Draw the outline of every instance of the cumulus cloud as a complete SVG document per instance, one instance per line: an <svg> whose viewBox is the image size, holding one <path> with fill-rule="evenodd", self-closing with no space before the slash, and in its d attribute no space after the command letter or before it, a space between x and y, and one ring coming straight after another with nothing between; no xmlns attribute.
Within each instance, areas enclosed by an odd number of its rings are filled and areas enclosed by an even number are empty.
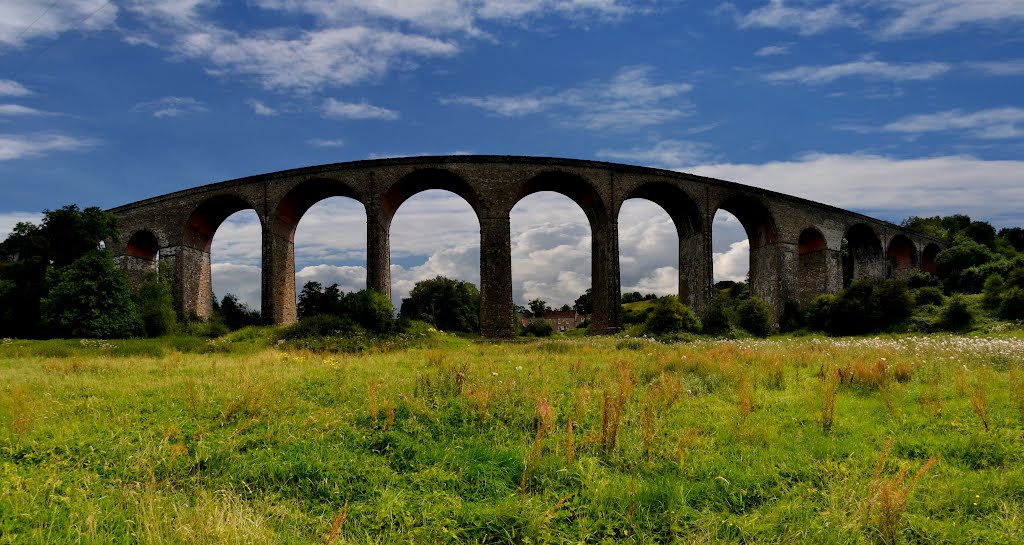
<svg viewBox="0 0 1024 545"><path fill-rule="evenodd" d="M1017 76L1024 75L1024 59L1016 59L1012 60L990 61L973 62L967 64L969 67L989 75L996 76Z"/></svg>
<svg viewBox="0 0 1024 545"><path fill-rule="evenodd" d="M693 106L681 96L693 89L690 84L679 82L656 83L651 80L652 67L646 66L629 66L620 69L608 82L590 82L581 86L560 90L541 89L520 95L459 96L441 99L442 104L468 105L502 117L519 117L532 114L545 113L564 125L595 130L630 130L665 123L690 114Z"/></svg>
<svg viewBox="0 0 1024 545"><path fill-rule="evenodd" d="M340 101L333 98L329 98L324 102L323 111L325 116L334 119L359 120L397 120L400 116L399 112L385 108L371 105L366 102L359 102L357 103Z"/></svg>
<svg viewBox="0 0 1024 545"><path fill-rule="evenodd" d="M1024 161L1010 160L984 160L965 155L904 159L871 154L834 154L812 153L790 161L775 161L759 164L714 164L687 168L689 172L769 189L848 209L875 214L884 219L899 221L910 215L927 215L961 213L1003 225L1024 225L1024 214L1017 204L1024 201L1024 184L1020 184L1020 172L1024 171Z"/></svg>
<svg viewBox="0 0 1024 545"><path fill-rule="evenodd" d="M37 133L28 135L14 134L0 134L0 161L36 157L59 151L77 151L91 148L98 144L96 140L55 133Z"/></svg>
<svg viewBox="0 0 1024 545"><path fill-rule="evenodd" d="M948 72L952 68L949 64L938 62L906 63L895 64L868 58L863 58L856 61L831 65L817 66L801 66L785 70L764 74L763 79L772 82L797 82L812 85L820 85L834 82L840 79L854 77L894 81L912 81L933 79Z"/></svg>
<svg viewBox="0 0 1024 545"><path fill-rule="evenodd" d="M737 281L745 281L749 268L749 243L747 239L731 243L727 252L713 252L713 277L715 282L726 280Z"/></svg>
<svg viewBox="0 0 1024 545"><path fill-rule="evenodd" d="M226 262L220 263L216 262L211 265L213 291L218 300L229 294L235 295L239 301L256 310L261 309L261 268L258 266Z"/></svg>
<svg viewBox="0 0 1024 545"><path fill-rule="evenodd" d="M911 35L934 34L956 30L966 26L982 26L1012 28L1016 29L1024 18L1024 2L1017 0L888 0L881 4L894 14L883 22L880 32L882 37L896 39Z"/></svg>
<svg viewBox="0 0 1024 545"><path fill-rule="evenodd" d="M39 38L54 38L67 31L93 31L110 27L117 20L118 8L115 3L104 0L69 0L58 2L41 2L37 0L5 0L0 6L0 43L10 46L19 47L31 40Z"/></svg>
<svg viewBox="0 0 1024 545"><path fill-rule="evenodd" d="M205 113L209 110L202 102L192 97L167 96L153 101L144 102L137 104L133 107L133 111L140 112L151 113L155 118L177 117L189 114Z"/></svg>

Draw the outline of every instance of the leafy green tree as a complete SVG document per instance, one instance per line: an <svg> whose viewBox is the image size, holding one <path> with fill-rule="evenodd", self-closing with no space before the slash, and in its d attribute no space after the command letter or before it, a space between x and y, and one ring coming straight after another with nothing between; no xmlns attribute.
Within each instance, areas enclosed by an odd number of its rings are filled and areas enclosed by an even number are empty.
<svg viewBox="0 0 1024 545"><path fill-rule="evenodd" d="M476 286L468 282L450 279L440 275L432 279L424 280L416 283L408 298L403 299L400 313L403 318L426 321L433 324L438 329L446 331L478 332L480 328L479 320L480 306L480 293Z"/></svg>
<svg viewBox="0 0 1024 545"><path fill-rule="evenodd" d="M1020 227L1014 227L1012 228L1004 228L1000 229L997 235L998 238L1004 240L1014 248L1017 252L1024 252L1024 230Z"/></svg>
<svg viewBox="0 0 1024 545"><path fill-rule="evenodd" d="M989 222L976 221L972 221L963 232L970 239L991 249L995 249L996 231L994 227Z"/></svg>
<svg viewBox="0 0 1024 545"><path fill-rule="evenodd" d="M120 338L138 336L144 333L143 322L133 301L126 276L117 268L108 252L101 250L92 250L64 267L51 269L47 274L48 294L41 301L41 322L50 334L62 337L104 338Z"/></svg>
<svg viewBox="0 0 1024 545"><path fill-rule="evenodd" d="M547 302L537 298L529 301L528 305L534 317L539 318L543 318L546 307Z"/></svg>
<svg viewBox="0 0 1024 545"><path fill-rule="evenodd" d="M1024 289L1015 287L1005 291L999 309L999 314L1002 319L1009 320L1024 320Z"/></svg>
<svg viewBox="0 0 1024 545"><path fill-rule="evenodd" d="M578 314L588 315L592 313L592 289L588 288L582 295L575 300L573 307Z"/></svg>
<svg viewBox="0 0 1024 545"><path fill-rule="evenodd" d="M260 311L252 309L246 304L239 301L235 295L229 293L224 296L219 305L219 313L228 329L232 331L240 329L249 326L260 325L262 321Z"/></svg>
<svg viewBox="0 0 1024 545"><path fill-rule="evenodd" d="M996 273L989 276L985 281L983 289L983 296L982 300L985 307L989 309L994 309L998 308L1001 302L1001 297L1005 282L1002 276Z"/></svg>
<svg viewBox="0 0 1024 545"><path fill-rule="evenodd" d="M712 335L719 335L727 333L731 330L733 321L732 312L732 300L727 290L716 290L713 294L711 300L705 309L702 316L703 332Z"/></svg>
<svg viewBox="0 0 1024 545"><path fill-rule="evenodd" d="M652 306L651 312L646 323L646 329L651 333L659 335L683 332L696 332L701 330L701 323L691 309L681 303L676 296L667 296L658 299Z"/></svg>
<svg viewBox="0 0 1024 545"><path fill-rule="evenodd" d="M390 301L383 295L375 290L365 289L356 292L352 292L343 296L342 301L346 316L367 330L380 333L392 332L396 327L394 316L394 310Z"/></svg>
<svg viewBox="0 0 1024 545"><path fill-rule="evenodd" d="M299 319L320 315L336 315L341 314L341 293L337 284L333 284L325 290L319 282L311 281L305 284L298 297L297 306L297 314Z"/></svg>
<svg viewBox="0 0 1024 545"><path fill-rule="evenodd" d="M948 240L949 234L947 227L943 225L943 221L939 216L929 217L924 217L912 216L901 222L901 226L916 232L936 238L944 241Z"/></svg>
<svg viewBox="0 0 1024 545"><path fill-rule="evenodd" d="M957 237L953 245L942 251L936 257L936 269L938 276L942 279L947 292L963 291L963 275L968 269L984 265L994 260L995 256L989 248L967 237Z"/></svg>
<svg viewBox="0 0 1024 545"><path fill-rule="evenodd" d="M40 233L46 242L47 254L54 267L60 267L68 265L81 256L98 248L100 242L106 239L119 240L120 235L118 217L97 207L89 207L80 210L77 205L68 205L57 210L45 210Z"/></svg>
<svg viewBox="0 0 1024 545"><path fill-rule="evenodd" d="M170 282L166 277L159 277L154 274L149 274L134 293L134 300L144 325L145 332L148 337L156 337L172 333L176 330L177 320Z"/></svg>
<svg viewBox="0 0 1024 545"><path fill-rule="evenodd" d="M939 327L944 330L949 331L962 331L970 328L975 319L962 295L958 294L954 294L948 301L942 310L940 316Z"/></svg>
<svg viewBox="0 0 1024 545"><path fill-rule="evenodd" d="M797 301L789 300L784 305L783 311L779 321L779 328L781 332L786 333L797 331L804 327L806 320L806 316L804 312Z"/></svg>
<svg viewBox="0 0 1024 545"><path fill-rule="evenodd" d="M774 319L771 309L765 302L755 297L751 297L741 301L736 307L737 325L753 335L759 337L766 337L772 332Z"/></svg>
<svg viewBox="0 0 1024 545"><path fill-rule="evenodd" d="M826 332L830 332L833 330L832 323L833 310L836 304L837 296L830 294L822 294L811 300L806 307L807 323L809 329Z"/></svg>

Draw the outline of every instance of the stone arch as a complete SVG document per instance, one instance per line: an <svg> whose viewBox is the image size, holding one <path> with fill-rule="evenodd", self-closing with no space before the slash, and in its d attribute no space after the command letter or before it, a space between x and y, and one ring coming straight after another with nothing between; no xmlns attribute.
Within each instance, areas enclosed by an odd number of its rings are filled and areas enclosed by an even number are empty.
<svg viewBox="0 0 1024 545"><path fill-rule="evenodd" d="M659 206L669 215L676 229L678 237L678 298L697 312L702 309L705 293L709 288L710 279L702 266L706 234L704 220L696 203L688 193L678 186L664 181L649 181L640 184L623 197L622 202L632 199L642 199L650 201Z"/></svg>
<svg viewBox="0 0 1024 545"><path fill-rule="evenodd" d="M257 209L241 196L230 194L220 194L206 199L193 209L183 227L182 245L177 254L177 265L175 273L177 289L180 293L181 309L184 316L195 315L202 318L212 317L214 297L212 283L211 258L211 248L215 232L227 218L239 211Z"/></svg>
<svg viewBox="0 0 1024 545"><path fill-rule="evenodd" d="M294 238L299 222L309 209L321 201L336 196L352 198L365 205L361 195L348 184L343 181L325 178L313 178L296 184L283 196L274 209L270 224L270 234L264 233L264 255L262 271L262 312L271 323L290 323L296 321L295 251Z"/></svg>
<svg viewBox="0 0 1024 545"><path fill-rule="evenodd" d="M940 246L935 243L928 243L925 247L922 253L921 266L921 271L932 274L936 274L936 257L941 250Z"/></svg>
<svg viewBox="0 0 1024 545"><path fill-rule="evenodd" d="M155 262L160 248L160 244L156 236L150 231L146 229L140 229L132 234L125 246L125 255L151 262Z"/></svg>
<svg viewBox="0 0 1024 545"><path fill-rule="evenodd" d="M828 280L827 243L825 237L817 228L809 227L802 230L798 240L798 299L801 304L808 304L814 297L828 292Z"/></svg>
<svg viewBox="0 0 1024 545"><path fill-rule="evenodd" d="M404 176L390 186L384 193L381 200L381 208L389 222L402 204L411 197L423 191L436 189L449 191L463 198L472 208L479 219L481 204L476 188L460 176L448 170L433 168L427 168L414 171Z"/></svg>
<svg viewBox="0 0 1024 545"><path fill-rule="evenodd" d="M613 332L621 329L620 307L621 297L618 257L618 238L617 225L613 219L607 204L593 184L586 179L575 174L559 171L546 171L533 176L520 184L510 209L528 196L543 191L555 192L570 198L579 206L587 217L591 230L591 290L592 310L590 331L596 333Z"/></svg>
<svg viewBox="0 0 1024 545"><path fill-rule="evenodd" d="M185 224L182 239L184 245L194 249L209 253L214 235L224 220L235 213L247 209L257 209L253 205L241 197L231 194L220 194L212 197L204 201L193 210Z"/></svg>
<svg viewBox="0 0 1024 545"><path fill-rule="evenodd" d="M740 194L728 197L719 204L718 209L726 211L736 217L743 227L749 241L749 259L748 280L750 293L770 305L777 316L781 314L783 303L779 286L779 278L781 261L778 245L778 228L773 214L761 200L752 196Z"/></svg>
<svg viewBox="0 0 1024 545"><path fill-rule="evenodd" d="M886 278L899 278L913 273L917 268L917 249L911 240L906 235L898 234L892 238L888 246L886 264Z"/></svg>
<svg viewBox="0 0 1024 545"><path fill-rule="evenodd" d="M884 273L884 262L881 241L872 228L862 223L857 223L848 228L844 236L843 254L842 258L843 266L843 287L849 286L853 281L864 278L882 278Z"/></svg>

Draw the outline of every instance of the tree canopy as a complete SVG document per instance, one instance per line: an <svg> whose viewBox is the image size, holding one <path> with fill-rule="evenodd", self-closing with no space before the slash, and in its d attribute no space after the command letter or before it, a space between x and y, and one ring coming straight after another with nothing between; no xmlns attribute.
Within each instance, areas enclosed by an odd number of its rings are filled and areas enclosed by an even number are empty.
<svg viewBox="0 0 1024 545"><path fill-rule="evenodd" d="M479 332L480 293L476 286L468 282L450 279L443 276L438 276L432 279L424 280L416 283L408 298L403 299L400 313L402 317L412 320L421 320L432 324L438 329L446 331Z"/></svg>

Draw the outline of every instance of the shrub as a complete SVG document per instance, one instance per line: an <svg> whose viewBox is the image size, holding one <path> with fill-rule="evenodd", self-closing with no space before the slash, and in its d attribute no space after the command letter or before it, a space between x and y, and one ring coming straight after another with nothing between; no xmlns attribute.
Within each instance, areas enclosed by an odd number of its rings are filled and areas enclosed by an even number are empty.
<svg viewBox="0 0 1024 545"><path fill-rule="evenodd" d="M701 326L700 322L691 309L684 305L674 296L667 296L659 299L655 302L646 323L647 330L651 333L659 335L683 332L695 332L700 330Z"/></svg>
<svg viewBox="0 0 1024 545"><path fill-rule="evenodd" d="M968 329L974 322L974 317L967 305L967 303L961 295L955 293L949 300L946 305L942 310L939 323L940 328L947 331L962 331Z"/></svg>
<svg viewBox="0 0 1024 545"><path fill-rule="evenodd" d="M994 309L1000 306L1002 293L1005 283L1003 277L997 273L989 276L985 281L983 287L983 296L982 301L984 306L989 309Z"/></svg>
<svg viewBox="0 0 1024 545"><path fill-rule="evenodd" d="M943 304L944 296L940 288L932 286L925 286L917 289L913 291L913 297L917 306L934 305L938 306Z"/></svg>
<svg viewBox="0 0 1024 545"><path fill-rule="evenodd" d="M942 281L936 276L930 273L917 271L905 277L905 281L909 288L914 289L929 287L942 288Z"/></svg>
<svg viewBox="0 0 1024 545"><path fill-rule="evenodd" d="M787 333L799 330L803 328L806 321L806 316L804 312L801 308L798 302L790 300L785 303L782 314L779 321L779 328L782 333Z"/></svg>
<svg viewBox="0 0 1024 545"><path fill-rule="evenodd" d="M831 294L823 294L813 298L806 308L806 321L808 328L820 331L830 332L832 329L831 321L832 311L836 301L836 296Z"/></svg>
<svg viewBox="0 0 1024 545"><path fill-rule="evenodd" d="M523 329L523 335L527 336L542 337L547 337L552 335L554 331L553 326L546 320L542 318L535 318L530 320Z"/></svg>
<svg viewBox="0 0 1024 545"><path fill-rule="evenodd" d="M759 337L766 337L771 333L773 328L774 318L771 308L763 301L755 297L751 297L739 303L736 310L737 318L737 322L739 326L753 335Z"/></svg>
<svg viewBox="0 0 1024 545"><path fill-rule="evenodd" d="M900 323L910 317L914 304L914 300L906 284L899 280L890 280L874 284L874 301L877 307L882 327L889 327Z"/></svg>
<svg viewBox="0 0 1024 545"><path fill-rule="evenodd" d="M723 334L729 331L732 326L732 321L730 309L731 304L731 300L725 291L715 291L710 302L702 315L703 332L708 334L717 335Z"/></svg>
<svg viewBox="0 0 1024 545"><path fill-rule="evenodd" d="M69 265L49 270L46 276L50 291L40 302L42 322L53 334L64 337L119 338L138 336L143 333L143 323L133 300L126 276L116 267L110 254L104 250L94 250L75 260Z"/></svg>
<svg viewBox="0 0 1024 545"><path fill-rule="evenodd" d="M303 338L348 335L355 331L356 327L354 322L347 317L327 314L304 318L284 329L280 337L290 340Z"/></svg>
<svg viewBox="0 0 1024 545"><path fill-rule="evenodd" d="M177 318L170 283L166 278L159 278L153 274L149 274L145 279L134 294L134 300L144 325L145 334L149 337L156 337L175 332L177 324Z"/></svg>
<svg viewBox="0 0 1024 545"><path fill-rule="evenodd" d="M999 315L1002 319L1011 320L1017 320L1024 319L1024 289L1015 287L1008 290L1004 293L999 309Z"/></svg>
<svg viewBox="0 0 1024 545"><path fill-rule="evenodd" d="M395 329L394 310L389 300L383 295L373 289L365 289L360 291L347 294L343 299L344 306L347 310L347 317L354 321L367 330L374 332L388 332Z"/></svg>

